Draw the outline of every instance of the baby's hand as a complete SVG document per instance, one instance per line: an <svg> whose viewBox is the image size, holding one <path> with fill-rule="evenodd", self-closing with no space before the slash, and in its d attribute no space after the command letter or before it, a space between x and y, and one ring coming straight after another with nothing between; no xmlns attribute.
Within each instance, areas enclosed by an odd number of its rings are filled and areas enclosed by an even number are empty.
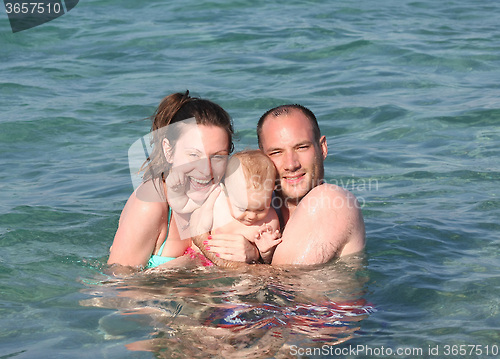
<svg viewBox="0 0 500 359"><path fill-rule="evenodd" d="M186 193L186 189L187 181L185 173L177 168L172 168L165 181L167 194L167 199L170 207L177 213L188 213L194 210L190 208L186 208L187 204L189 203L189 199Z"/></svg>
<svg viewBox="0 0 500 359"><path fill-rule="evenodd" d="M279 230L274 230L270 225L264 224L266 225L261 226L258 232L255 237L255 243L265 263L269 263L271 262L275 247L282 242L281 234Z"/></svg>
<svg viewBox="0 0 500 359"><path fill-rule="evenodd" d="M186 179L185 173L174 168L172 168L172 169L168 175L165 182L167 187L167 193L173 194L177 194L177 195L185 193L185 189Z"/></svg>

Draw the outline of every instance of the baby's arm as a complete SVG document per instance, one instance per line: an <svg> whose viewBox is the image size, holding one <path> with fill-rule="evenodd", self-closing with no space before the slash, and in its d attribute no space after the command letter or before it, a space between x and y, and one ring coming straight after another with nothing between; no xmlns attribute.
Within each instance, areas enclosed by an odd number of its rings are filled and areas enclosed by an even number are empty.
<svg viewBox="0 0 500 359"><path fill-rule="evenodd" d="M180 171L173 169L166 178L167 196L168 202L171 208L177 213L191 213L199 207L201 207L188 197L186 193L186 182L187 180L185 174Z"/></svg>
<svg viewBox="0 0 500 359"><path fill-rule="evenodd" d="M271 263L275 248L282 241L281 236L279 229L279 223L277 219L275 221L274 219L269 223L264 224L259 230L255 238L255 244L257 247L263 260L267 264Z"/></svg>

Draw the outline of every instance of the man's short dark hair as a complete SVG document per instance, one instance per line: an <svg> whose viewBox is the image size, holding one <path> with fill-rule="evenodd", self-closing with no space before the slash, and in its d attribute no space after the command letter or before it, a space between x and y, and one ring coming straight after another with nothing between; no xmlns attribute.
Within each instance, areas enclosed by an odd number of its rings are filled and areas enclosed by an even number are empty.
<svg viewBox="0 0 500 359"><path fill-rule="evenodd" d="M315 141L319 143L321 135L318 123L316 118L313 112L304 106L297 104L290 104L286 105L282 105L271 109L264 113L261 117L258 122L257 128L258 144L260 149L262 149L262 144L261 140L262 130L263 125L267 117L271 115L274 117L278 117L285 114L285 115L289 113L293 110L298 110L302 112L309 120L312 126Z"/></svg>

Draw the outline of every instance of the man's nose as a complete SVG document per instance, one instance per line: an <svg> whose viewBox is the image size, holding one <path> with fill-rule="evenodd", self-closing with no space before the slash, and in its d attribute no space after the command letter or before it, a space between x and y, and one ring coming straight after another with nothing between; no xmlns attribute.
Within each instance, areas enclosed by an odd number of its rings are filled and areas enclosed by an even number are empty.
<svg viewBox="0 0 500 359"><path fill-rule="evenodd" d="M294 152L296 151L290 151L285 154L285 158L284 169L291 172L295 171L301 167L299 162L298 155Z"/></svg>

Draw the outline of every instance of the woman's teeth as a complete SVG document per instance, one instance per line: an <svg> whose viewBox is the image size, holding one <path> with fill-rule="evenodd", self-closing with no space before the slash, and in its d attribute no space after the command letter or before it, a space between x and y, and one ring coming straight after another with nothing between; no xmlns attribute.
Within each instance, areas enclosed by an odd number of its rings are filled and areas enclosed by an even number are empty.
<svg viewBox="0 0 500 359"><path fill-rule="evenodd" d="M211 179L209 179L203 180L192 177L190 177L191 181L192 181L198 184L202 185L206 185L210 183Z"/></svg>

